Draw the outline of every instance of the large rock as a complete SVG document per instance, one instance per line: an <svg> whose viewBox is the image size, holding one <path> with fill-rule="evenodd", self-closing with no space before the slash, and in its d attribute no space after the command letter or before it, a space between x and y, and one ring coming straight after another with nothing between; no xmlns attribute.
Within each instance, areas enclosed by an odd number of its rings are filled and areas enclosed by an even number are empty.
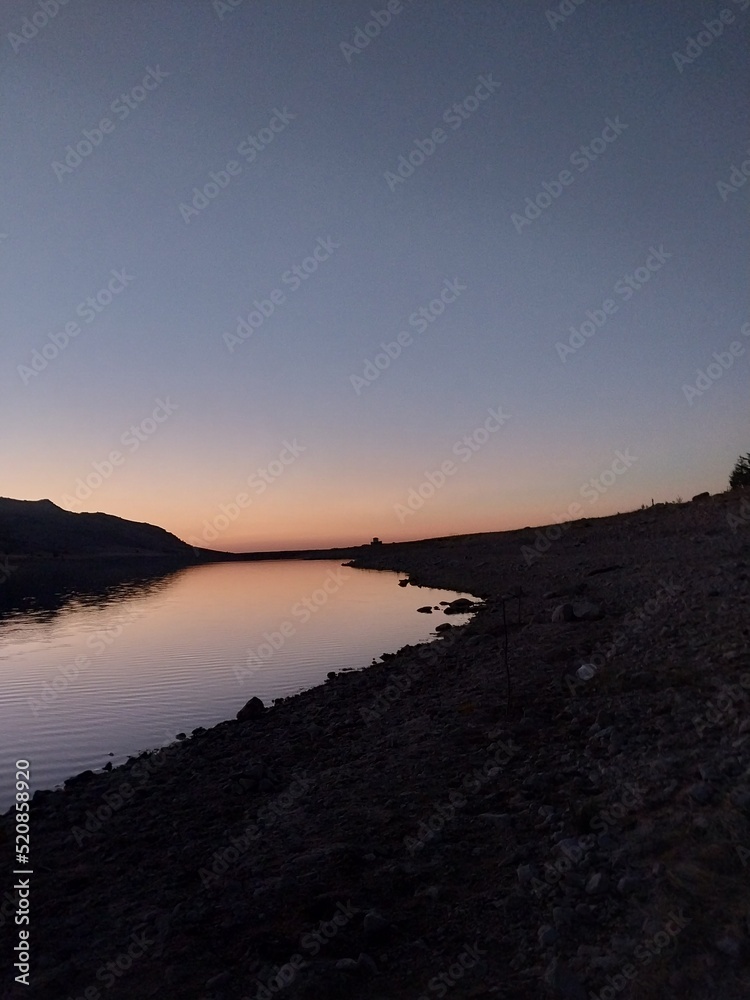
<svg viewBox="0 0 750 1000"><path fill-rule="evenodd" d="M611 572L619 570L623 568L622 564L612 564L590 570L587 574L588 577Z"/></svg>
<svg viewBox="0 0 750 1000"><path fill-rule="evenodd" d="M473 610L475 606L475 603L465 598L460 598L449 603L444 609L444 614L464 614Z"/></svg>
<svg viewBox="0 0 750 1000"><path fill-rule="evenodd" d="M83 771L66 779L63 786L67 789L79 786L88 782L96 777L95 773L90 768Z"/></svg>
<svg viewBox="0 0 750 1000"><path fill-rule="evenodd" d="M254 695L238 712L236 717L238 721L242 722L257 718L264 714L265 710L264 704L260 698Z"/></svg>
<svg viewBox="0 0 750 1000"><path fill-rule="evenodd" d="M558 606L554 609L551 619L554 622L593 621L598 620L604 617L604 610L601 604L583 600L570 603L565 603Z"/></svg>
<svg viewBox="0 0 750 1000"><path fill-rule="evenodd" d="M553 623L560 622L568 622L573 621L575 617L573 609L573 605L569 603L565 603L556 607L552 613L551 620Z"/></svg>
<svg viewBox="0 0 750 1000"><path fill-rule="evenodd" d="M601 604L588 601L573 602L572 608L575 620L580 621L593 621L598 620L604 617L604 611Z"/></svg>

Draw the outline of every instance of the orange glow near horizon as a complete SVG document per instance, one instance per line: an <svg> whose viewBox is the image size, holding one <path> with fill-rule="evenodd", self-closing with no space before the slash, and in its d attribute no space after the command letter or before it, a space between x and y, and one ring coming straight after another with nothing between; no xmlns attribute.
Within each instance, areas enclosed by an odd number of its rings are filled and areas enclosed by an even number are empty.
<svg viewBox="0 0 750 1000"><path fill-rule="evenodd" d="M110 505L104 512L135 521L142 521L160 526L192 545L231 552L278 551L314 548L334 548L368 544L375 535L387 543L478 533L510 531L525 527L534 527L586 517L595 518L636 509L644 502L640 495L631 497L619 496L619 502L604 497L594 505L579 497L547 505L539 502L502 508L477 502L472 515L446 504L430 506L429 502L400 521L397 515L376 519L367 509L351 510L347 517L317 518L312 526L308 511L295 511L291 505L286 509L267 512L264 516L253 515L248 508L230 523L226 511L233 512L232 501L217 505L200 521L195 515L152 500L145 503L128 502L116 507ZM91 513L102 509L96 505L90 508ZM401 503L402 510L410 509Z"/></svg>
<svg viewBox="0 0 750 1000"><path fill-rule="evenodd" d="M423 461L417 469L398 448L381 469L371 467L362 455L346 462L299 460L262 491L249 487L248 465L237 473L235 464L209 454L203 462L175 452L166 437L119 467L99 484L85 446L72 455L49 448L45 456L23 457L5 480L4 495L21 499L49 499L68 511L102 512L163 527L190 544L227 551L268 551L362 545L376 536L388 542L517 529L638 509L641 505L689 497L705 489L715 494L726 488L727 457L706 444L702 479L690 475L692 446L671 453L669 465L648 460L646 447L635 444L631 453L638 459L619 475L608 474L614 455L609 446L587 453L546 454L540 460L515 441L479 454L434 489L426 477L440 468L440 460ZM600 492L590 489L591 479L615 479Z"/></svg>

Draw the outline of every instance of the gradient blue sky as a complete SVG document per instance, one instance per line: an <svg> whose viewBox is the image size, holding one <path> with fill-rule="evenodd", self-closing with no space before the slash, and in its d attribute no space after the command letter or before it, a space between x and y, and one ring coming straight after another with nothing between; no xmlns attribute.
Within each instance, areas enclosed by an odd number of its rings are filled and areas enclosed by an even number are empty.
<svg viewBox="0 0 750 1000"><path fill-rule="evenodd" d="M71 0L44 24L39 0L12 0L0 8L2 114L0 279L4 304L0 373L5 426L2 494L158 523L187 539L235 550L387 540L550 523L577 503L590 516L724 488L737 455L750 449L748 418L747 184L721 196L717 185L749 159L747 2L660 4L585 2L553 27L546 14L559 5L451 0L405 1L369 45L347 59L343 49L386 3L333 5L245 0L235 8L208 0L106 3ZM231 353L223 336L276 288L286 300ZM556 346L608 298L618 310L564 362ZM186 222L179 208L233 159L242 168L206 207ZM389 185L385 175L439 126L447 137L403 183ZM409 325L409 317L455 279L467 287L425 331ZM567 168L573 180L521 233L511 219ZM744 350L709 388L688 400L684 389L735 340ZM237 152L241 141L267 127L276 110L295 116L250 163ZM89 324L76 310L122 269L133 278ZM645 263L653 246L672 255L627 302L617 282ZM53 166L105 117L114 127L70 173ZM412 341L370 385L351 383L402 330ZM497 88L455 129L443 116L489 75ZM466 460L453 447L498 408L509 417ZM570 157L602 133L607 118L627 126L584 171ZM33 353L74 320L81 330L40 372L29 375ZM339 245L297 289L281 278L328 238ZM153 69L168 74L128 114L112 107ZM706 20L724 29L691 62L675 60ZM417 510L416 490L446 461L455 469ZM618 451L635 458L622 473L608 474ZM24 19L36 15L37 34L19 43ZM605 473L604 492L582 489ZM263 492L256 471L270 468Z"/></svg>

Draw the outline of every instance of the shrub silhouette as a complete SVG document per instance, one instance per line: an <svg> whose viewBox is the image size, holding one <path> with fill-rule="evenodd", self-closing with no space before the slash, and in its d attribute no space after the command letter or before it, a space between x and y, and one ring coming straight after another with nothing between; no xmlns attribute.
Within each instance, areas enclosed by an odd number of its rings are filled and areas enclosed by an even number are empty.
<svg viewBox="0 0 750 1000"><path fill-rule="evenodd" d="M738 459L730 476L729 484L731 489L750 485L750 452Z"/></svg>

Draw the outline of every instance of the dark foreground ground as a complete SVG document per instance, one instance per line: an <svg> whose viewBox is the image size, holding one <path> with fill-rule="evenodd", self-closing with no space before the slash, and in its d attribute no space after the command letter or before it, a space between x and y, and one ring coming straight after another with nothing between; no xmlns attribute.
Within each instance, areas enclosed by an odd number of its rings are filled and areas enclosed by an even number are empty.
<svg viewBox="0 0 750 1000"><path fill-rule="evenodd" d="M356 565L402 570L414 582L473 593L486 602L471 623L368 668L345 674L242 722L231 721L111 771L80 776L59 792L36 794L31 809L31 987L14 985L14 835L12 813L0 818L0 869L5 880L0 916L1 997L195 1000L373 998L672 998L732 1000L750 996L750 719L750 500L738 493L552 528L371 548ZM511 702L507 704L501 598L520 585L525 596L506 605ZM575 674L587 662L598 668L588 681ZM452 619L434 612L436 626Z"/></svg>

